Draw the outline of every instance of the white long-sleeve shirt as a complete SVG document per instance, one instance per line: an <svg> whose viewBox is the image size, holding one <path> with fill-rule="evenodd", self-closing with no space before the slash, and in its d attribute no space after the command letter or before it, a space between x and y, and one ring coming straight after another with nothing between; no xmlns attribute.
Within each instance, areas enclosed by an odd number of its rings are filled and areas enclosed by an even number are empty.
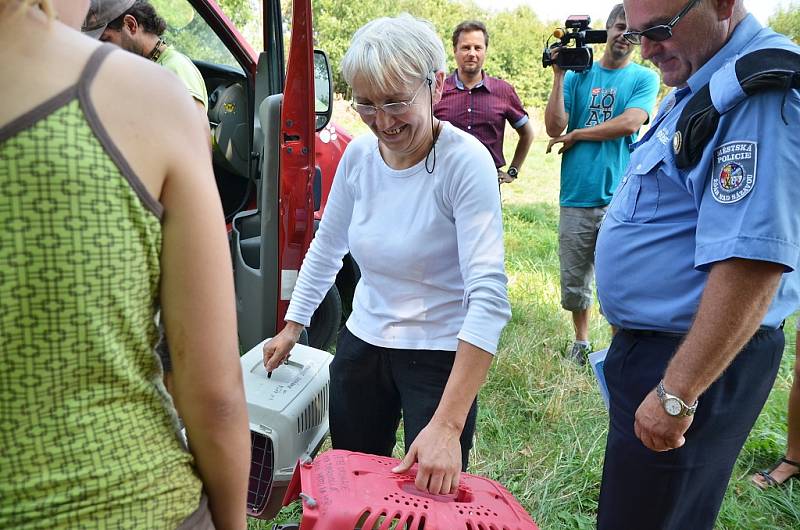
<svg viewBox="0 0 800 530"><path fill-rule="evenodd" d="M436 163L432 175L427 173L424 160L409 169L395 170L386 165L379 152L376 136L363 135L349 144L339 164L321 223L304 260L285 319L308 325L314 311L332 285L346 253L350 252L360 267L361 277L354 294L353 309L346 325L354 335L375 346L404 349L456 350L459 338L494 355L502 329L510 317L504 268L503 230L496 169L486 148L471 136L444 122L436 147Z"/></svg>

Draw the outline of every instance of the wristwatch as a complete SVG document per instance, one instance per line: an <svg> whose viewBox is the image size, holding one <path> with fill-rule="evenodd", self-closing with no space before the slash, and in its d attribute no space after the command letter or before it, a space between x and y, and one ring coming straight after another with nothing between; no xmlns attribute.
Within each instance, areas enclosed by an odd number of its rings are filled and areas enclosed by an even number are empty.
<svg viewBox="0 0 800 530"><path fill-rule="evenodd" d="M697 400L690 406L677 396L667 393L664 388L663 379L657 384L656 393L666 413L671 416L676 417L686 417L694 415L698 405L699 400Z"/></svg>
<svg viewBox="0 0 800 530"><path fill-rule="evenodd" d="M513 179L517 178L518 174L518 170L517 168L513 166L509 166L508 170L506 172L507 175Z"/></svg>

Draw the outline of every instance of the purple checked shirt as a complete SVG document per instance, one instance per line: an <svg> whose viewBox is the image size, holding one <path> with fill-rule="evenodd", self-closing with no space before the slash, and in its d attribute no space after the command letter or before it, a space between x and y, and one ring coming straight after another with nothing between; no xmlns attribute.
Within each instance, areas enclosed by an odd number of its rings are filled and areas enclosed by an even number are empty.
<svg viewBox="0 0 800 530"><path fill-rule="evenodd" d="M504 128L507 120L515 130L524 125L529 119L517 94L512 86L503 80L489 76L484 71L482 81L471 89L467 90L455 72L446 78L441 101L434 107L434 113L437 118L446 121L471 134L487 147L497 168L504 166L503 145Z"/></svg>

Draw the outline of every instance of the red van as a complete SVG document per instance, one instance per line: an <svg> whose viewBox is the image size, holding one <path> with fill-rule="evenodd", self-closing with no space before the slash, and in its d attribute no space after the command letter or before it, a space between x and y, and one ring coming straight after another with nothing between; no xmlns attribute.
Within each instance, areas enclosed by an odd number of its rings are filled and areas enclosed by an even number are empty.
<svg viewBox="0 0 800 530"><path fill-rule="evenodd" d="M351 136L330 122L333 103L329 64L324 53L313 49L311 0L294 0L290 20L285 19L279 0L263 0L263 19L257 27L249 13L227 13L213 0L153 0L154 5L168 23L165 39L192 59L204 77L209 96L208 116L212 134L214 170L229 229L235 276L240 344L244 351L280 330L297 275L322 212L338 162ZM331 345L340 326L343 297L348 305L358 275L356 265L348 258L337 282L315 314L308 332L310 345L323 349ZM232 17L263 38L263 51L256 52L232 21ZM284 46L284 27L292 27L288 48Z"/></svg>

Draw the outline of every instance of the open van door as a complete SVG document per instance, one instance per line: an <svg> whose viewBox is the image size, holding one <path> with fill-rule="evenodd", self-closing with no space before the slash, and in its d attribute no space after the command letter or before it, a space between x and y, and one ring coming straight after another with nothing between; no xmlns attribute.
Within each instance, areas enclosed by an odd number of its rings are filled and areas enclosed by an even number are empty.
<svg viewBox="0 0 800 530"><path fill-rule="evenodd" d="M325 125L327 119L317 119L318 115L330 117L329 109L315 99L315 71L322 71L315 64L311 21L312 15L310 0L294 0L292 9L291 40L285 78L283 74L283 27L279 0L264 0L264 36L265 50L260 54L256 72L254 142L260 168L258 182L257 209L237 214L232 223L232 239L240 341L242 349L247 350L268 336L272 336L284 326L284 318L303 258L313 236L314 199L313 195L315 124Z"/></svg>

